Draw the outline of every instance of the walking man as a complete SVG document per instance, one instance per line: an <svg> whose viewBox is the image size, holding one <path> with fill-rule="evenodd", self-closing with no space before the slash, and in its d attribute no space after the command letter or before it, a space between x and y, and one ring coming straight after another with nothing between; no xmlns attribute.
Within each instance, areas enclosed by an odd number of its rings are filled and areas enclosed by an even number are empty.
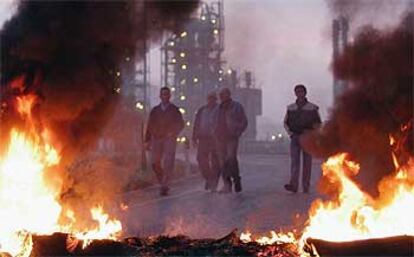
<svg viewBox="0 0 414 257"><path fill-rule="evenodd" d="M223 88L219 94L220 100L221 102L219 106L218 120L215 131L219 161L220 169L222 173L223 183L224 183L223 188L219 191L222 193L232 193L232 185L234 182L234 190L238 192L242 191L241 181L237 156L238 146L240 137L247 127L247 118L243 106L231 98L231 91L227 88Z"/></svg>
<svg viewBox="0 0 414 257"><path fill-rule="evenodd" d="M184 120L177 106L176 106L170 102L171 92L167 86L160 89L160 95L161 103L153 108L150 113L145 138L145 147L151 150L151 156L152 168L156 174L158 180L161 185L160 196L166 196L169 192L169 186L170 180L174 167L176 147L176 141L177 135L181 132L184 127Z"/></svg>
<svg viewBox="0 0 414 257"><path fill-rule="evenodd" d="M196 114L194 123L192 139L194 145L197 149L197 158L198 164L205 181L205 189L214 192L216 192L219 180L220 172L216 148L216 144L214 136L214 129L217 122L218 114L217 94L213 92L207 95L207 104L199 108Z"/></svg>
<svg viewBox="0 0 414 257"><path fill-rule="evenodd" d="M290 183L285 185L284 188L289 191L296 193L298 191L300 162L300 157L302 152L303 164L302 181L303 193L309 193L311 173L312 158L310 154L305 151L300 144L300 136L307 131L314 129L322 122L318 110L318 106L308 101L306 97L307 91L306 87L301 84L295 86L294 91L297 98L295 103L289 105L285 116L284 123L285 128L291 139L290 149L291 167L291 174Z"/></svg>

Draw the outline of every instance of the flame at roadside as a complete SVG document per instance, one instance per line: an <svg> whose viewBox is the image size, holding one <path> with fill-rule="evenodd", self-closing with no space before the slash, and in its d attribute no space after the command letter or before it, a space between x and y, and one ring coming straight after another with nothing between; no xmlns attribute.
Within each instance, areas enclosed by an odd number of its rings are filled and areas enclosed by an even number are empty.
<svg viewBox="0 0 414 257"><path fill-rule="evenodd" d="M360 189L356 183L351 180L351 176L359 173L359 165L349 160L347 154L340 154L330 158L322 167L324 175L333 183L338 185L338 198L328 201L316 200L311 207L309 223L303 234L302 239L311 238L333 241L349 241L405 235L414 235L414 222L411 220L414 215L414 160L411 158L406 165L401 166L390 176L383 179L379 185L379 196L374 199ZM334 227L336 233L331 233Z"/></svg>
<svg viewBox="0 0 414 257"><path fill-rule="evenodd" d="M15 128L11 130L10 137L5 153L0 159L0 252L6 252L16 256L30 256L32 245L31 234L45 235L57 232L71 233L80 239L84 240L84 246L93 239L100 239L105 238L114 239L122 229L121 223L116 220L111 220L101 207L91 209L91 219L96 221L96 226L92 228L84 228L84 231L73 230L77 222L70 210L66 211L67 221L63 224L59 221L63 210L58 200L60 196L59 188L50 186L45 180L45 171L58 165L61 158L51 142L48 142L49 134L47 130L36 126L32 118L32 109L37 100L36 95L28 95L16 98L16 109L20 114L25 123L24 130Z"/></svg>
<svg viewBox="0 0 414 257"><path fill-rule="evenodd" d="M323 175L332 190L330 192L333 196L331 200L325 200L318 199L312 203L309 213L309 219L306 226L301 235L297 235L291 232L284 233L271 231L270 237L254 237L248 232L241 234L240 240L245 243L254 241L262 245L285 244L290 244L299 256L311 256L307 251L317 254L317 249L307 243L308 238L319 239L327 241L340 242L408 235L414 236L414 223L412 219L414 215L414 160L412 156L405 165L400 165L396 162L396 171L381 181L378 187L380 193L377 198L373 198L365 192L353 181L352 177L358 174L360 168L359 164L351 160L348 154L342 153L331 157L322 165ZM395 140L391 140L392 145Z"/></svg>
<svg viewBox="0 0 414 257"><path fill-rule="evenodd" d="M78 239L83 240L83 244L82 247L85 248L92 240L103 239L117 239L117 237L122 230L122 225L120 221L115 219L109 219L109 215L105 213L102 207L96 207L91 210L92 219L98 222L99 226L95 229L84 232L75 233L75 237Z"/></svg>
<svg viewBox="0 0 414 257"><path fill-rule="evenodd" d="M257 256L300 256L303 257L318 256L316 249L313 248L313 246L309 246L311 250L312 255L305 250L304 242L299 240L299 236L294 232L280 232L270 231L270 236L259 236L261 237L254 236L249 232L241 233L240 237L240 241L244 243L249 243L254 242L263 246L267 245L273 247L269 249L265 248L262 252L259 252ZM277 247L282 246L285 253L280 253Z"/></svg>
<svg viewBox="0 0 414 257"><path fill-rule="evenodd" d="M248 243L254 241L262 245L279 244L295 244L297 243L297 239L294 233L293 232L289 232L285 233L281 232L278 233L274 231L270 231L270 236L265 236L257 238L252 239L252 234L249 232L241 233L240 238L241 242Z"/></svg>
<svg viewBox="0 0 414 257"><path fill-rule="evenodd" d="M56 200L58 196L57 192L50 191L44 184L42 173L45 168L56 164L59 160L50 158L54 154L52 149L45 147L43 148L29 141L23 133L13 130L11 133L11 137L8 150L5 156L0 160L0 220L1 224L0 239L0 250L16 255L21 249L21 242L16 238L25 239L20 236L23 231L34 232L42 234L52 233L58 229L56 222L59 217L61 209L59 204Z"/></svg>

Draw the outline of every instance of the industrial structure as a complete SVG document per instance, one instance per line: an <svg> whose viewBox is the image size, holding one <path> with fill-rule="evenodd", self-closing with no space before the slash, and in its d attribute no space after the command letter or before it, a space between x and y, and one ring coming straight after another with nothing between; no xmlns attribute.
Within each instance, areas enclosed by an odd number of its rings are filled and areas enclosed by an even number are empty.
<svg viewBox="0 0 414 257"><path fill-rule="evenodd" d="M333 60L335 60L342 54L348 43L348 39L349 23L347 17L341 16L333 20L332 29L333 54ZM334 99L344 92L348 86L345 81L338 79L334 74L333 83L333 89Z"/></svg>
<svg viewBox="0 0 414 257"><path fill-rule="evenodd" d="M237 75L236 70L230 69L224 70L224 62L222 58L222 54L224 50L224 26L223 1L217 1L209 4L203 3L200 7L199 12L191 19L183 30L179 33L171 36L164 41L161 50L161 71L162 85L171 88L173 95L173 100L177 106L179 106L186 122L186 127L180 140L185 141L191 134L192 123L197 109L206 102L206 97L209 92L224 87L229 87L232 91L235 99L241 102L245 108L249 123L248 130L243 137L246 139L256 140L256 117L261 114L261 90L256 88L252 73L248 72L244 73L244 79L240 79Z"/></svg>

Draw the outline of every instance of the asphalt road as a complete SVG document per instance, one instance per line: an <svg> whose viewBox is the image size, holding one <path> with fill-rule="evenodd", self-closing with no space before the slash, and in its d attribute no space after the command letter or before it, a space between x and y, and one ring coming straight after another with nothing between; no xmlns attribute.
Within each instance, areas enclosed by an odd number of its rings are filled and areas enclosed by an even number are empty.
<svg viewBox="0 0 414 257"><path fill-rule="evenodd" d="M201 177L197 175L190 178L179 180L173 183L170 195L166 197L159 197L159 186L154 186L143 190L139 190L127 193L124 197L124 201L128 204L128 210L124 212L121 217L125 234L144 236L164 234L172 235L183 234L196 238L220 237L237 228L240 232L248 230L256 234L264 234L271 230L284 230L301 229L306 220L309 207L312 201L318 197L315 187L321 173L320 168L321 162L317 160L313 162L312 187L310 194L297 193L293 194L284 190L283 185L289 180L289 155L249 155L240 157L243 192L225 195L216 193L212 193L204 191L204 183Z"/></svg>

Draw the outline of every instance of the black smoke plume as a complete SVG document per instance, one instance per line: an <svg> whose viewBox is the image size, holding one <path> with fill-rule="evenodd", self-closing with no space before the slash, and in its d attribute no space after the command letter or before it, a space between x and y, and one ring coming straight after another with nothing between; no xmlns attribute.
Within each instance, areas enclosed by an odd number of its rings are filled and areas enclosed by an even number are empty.
<svg viewBox="0 0 414 257"><path fill-rule="evenodd" d="M176 32L180 29L198 5L198 1L192 0L171 1L167 0L149 1L138 0L88 1L50 1L27 0L19 2L15 16L5 23L0 33L1 47L1 89L1 116L0 131L1 153L5 149L11 128L24 126L24 122L16 112L15 107L16 97L31 94L38 95L38 100L32 112L40 132L42 128L47 128L54 144L58 149L62 158L59 179L64 181L75 181L83 178L73 178L68 168L79 156L84 155L99 137L104 126L113 113L119 97L117 90L121 83L119 73L121 65L126 59L133 60L141 58L142 51L137 51L137 45L142 45L143 40L158 40L165 30ZM64 189L69 192L71 187Z"/></svg>
<svg viewBox="0 0 414 257"><path fill-rule="evenodd" d="M118 1L21 1L15 16L5 24L0 34L1 44L1 89L4 106L17 95L34 92L43 99L36 109L40 122L58 134L64 152L70 156L72 152L77 152L88 145L98 133L116 101L117 97L115 90L120 82L117 74L120 64L128 57L132 58L135 54L137 44L140 40L157 38L164 29L176 30L185 22L188 15L197 5L197 1ZM7 135L7 123L14 118L11 109L5 108L2 121L2 135ZM12 88L11 82L20 76L25 80L22 88Z"/></svg>
<svg viewBox="0 0 414 257"><path fill-rule="evenodd" d="M366 13L370 11L374 11L382 8L385 6L393 4L386 0L350 0L352 1L346 0L326 0L325 2L331 11L336 15L341 15L346 16L352 19L353 17L362 13Z"/></svg>
<svg viewBox="0 0 414 257"><path fill-rule="evenodd" d="M377 185L380 179L394 170L391 153L389 134L400 138L404 125L411 129L403 133L411 133L404 144L404 152L413 152L413 137L412 133L413 117L413 51L414 47L413 42L414 12L405 15L398 27L389 31L380 31L368 26L360 29L353 42L346 48L344 52L333 64L333 72L338 78L349 82L349 88L336 101L328 121L321 130L310 135L303 140L309 151L317 155L325 157L341 152L349 152L361 165L361 171L356 179L363 189L376 196Z"/></svg>

